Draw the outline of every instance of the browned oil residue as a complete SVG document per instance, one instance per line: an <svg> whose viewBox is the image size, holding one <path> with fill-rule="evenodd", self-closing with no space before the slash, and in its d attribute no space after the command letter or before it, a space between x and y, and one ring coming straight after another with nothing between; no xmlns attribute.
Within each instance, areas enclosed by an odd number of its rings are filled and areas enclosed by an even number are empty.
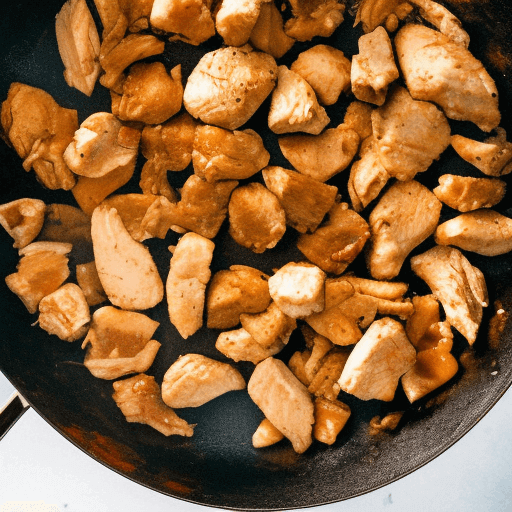
<svg viewBox="0 0 512 512"><path fill-rule="evenodd" d="M453 388L450 387L439 393L426 402L425 406L428 410L429 409L436 406L442 405L448 398L453 392Z"/></svg>
<svg viewBox="0 0 512 512"><path fill-rule="evenodd" d="M171 481L167 481L162 483L162 485L166 487L172 491L182 495L187 495L189 494L194 490L182 484L178 482Z"/></svg>
<svg viewBox="0 0 512 512"><path fill-rule="evenodd" d="M503 307L501 301L497 300L494 304L495 315L490 319L488 331L488 341L490 349L498 349L500 345L501 338L507 322L509 314Z"/></svg>
<svg viewBox="0 0 512 512"><path fill-rule="evenodd" d="M504 54L499 47L491 42L488 49L487 48L486 56L489 61L493 65L498 69L503 72L512 65L512 61L510 56Z"/></svg>
<svg viewBox="0 0 512 512"><path fill-rule="evenodd" d="M125 456L123 453L125 447L109 438L94 432L87 432L76 426L62 427L64 431L86 450L90 454L116 469L123 472L135 472L136 466L129 462L124 460Z"/></svg>

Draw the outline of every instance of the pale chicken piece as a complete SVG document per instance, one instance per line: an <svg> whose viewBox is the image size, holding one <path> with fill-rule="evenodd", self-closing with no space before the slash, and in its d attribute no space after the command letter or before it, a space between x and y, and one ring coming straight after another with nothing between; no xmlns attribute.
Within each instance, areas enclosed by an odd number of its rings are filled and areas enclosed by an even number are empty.
<svg viewBox="0 0 512 512"><path fill-rule="evenodd" d="M143 374L139 374L124 380L118 381L113 383L114 391L113 398L128 422L145 424L154 428L166 436L175 435L179 435L189 437L193 436L193 426L177 416L175 412L162 401L160 388L153 377Z"/></svg>
<svg viewBox="0 0 512 512"><path fill-rule="evenodd" d="M323 310L325 305L324 292L326 274L321 269L314 265L306 263L298 263L290 262L283 266L272 276L268 279L269 293L272 298L281 311L291 318L300 318L305 317Z"/></svg>
<svg viewBox="0 0 512 512"><path fill-rule="evenodd" d="M111 306L106 306L96 310L93 314L90 328L82 345L82 349L87 349L84 364L94 377L110 380L133 373L145 372L151 366L160 347L160 343L151 338L158 327L159 323L140 313L118 309Z"/></svg>
<svg viewBox="0 0 512 512"><path fill-rule="evenodd" d="M197 45L207 40L215 34L215 27L210 8L212 2L209 0L154 0L150 16L150 22L152 29L176 34L170 38L171 41L180 40L193 45Z"/></svg>
<svg viewBox="0 0 512 512"><path fill-rule="evenodd" d="M1 123L6 140L12 145L17 153L23 160L23 168L27 171L34 169L38 180L46 187L53 190L58 189L70 190L75 184L75 178L63 159L63 154L78 127L78 120L77 111L60 107L55 101L52 96L41 89L15 82L10 85L7 98L2 104L1 115Z"/></svg>
<svg viewBox="0 0 512 512"><path fill-rule="evenodd" d="M512 219L492 210L484 209L461 214L445 222L437 227L435 234L436 243L440 245L452 245L464 250L487 256L494 256L509 253L512 249Z"/></svg>
<svg viewBox="0 0 512 512"><path fill-rule="evenodd" d="M442 246L437 246L424 253L411 258L411 269L431 287L432 292L442 304L445 312L447 321L465 337L470 345L475 342L483 314L483 308L488 305L487 291L484 277L480 270L473 266L469 262L458 249Z"/></svg>
<svg viewBox="0 0 512 512"><path fill-rule="evenodd" d="M482 208L491 208L500 202L505 195L506 189L506 182L495 178L475 178L467 176L462 176L446 174L439 177L439 185L433 191L437 198L445 204L461 212L473 211Z"/></svg>
<svg viewBox="0 0 512 512"><path fill-rule="evenodd" d="M254 51L249 44L242 47L226 47L208 53L203 56L188 78L183 97L184 105L187 110L193 117L198 118L205 123L219 126L226 129L233 130L237 129L248 121L275 87L278 71L276 62L273 57L262 52Z"/></svg>
<svg viewBox="0 0 512 512"><path fill-rule="evenodd" d="M119 5L121 10L127 18L129 32L138 32L149 28L149 20L153 4L153 0L119 0Z"/></svg>
<svg viewBox="0 0 512 512"><path fill-rule="evenodd" d="M261 137L253 130L231 131L213 126L206 125L197 127L193 146L192 157L195 174L209 182L229 179L238 180L249 178L268 165L270 155L264 146Z"/></svg>
<svg viewBox="0 0 512 512"><path fill-rule="evenodd" d="M167 405L173 408L198 407L215 398L227 392L245 389L246 384L241 374L232 365L214 360L203 355L190 353L179 357L177 361L172 364L165 374L162 383L162 398Z"/></svg>
<svg viewBox="0 0 512 512"><path fill-rule="evenodd" d="M449 119L471 121L484 131L489 132L500 124L500 113L498 109L498 93L495 83L483 66L465 47L451 41L449 37L425 26L410 24L403 27L395 38L396 49L400 65L409 91L412 97L419 100L432 101L439 105Z"/></svg>
<svg viewBox="0 0 512 512"><path fill-rule="evenodd" d="M163 63L159 62L152 63L135 63L131 68L122 86L122 93L119 97L116 93L111 92L114 98L112 112L120 119L124 121L138 121L147 124L161 124L180 111L182 105L183 91L181 68L180 63L168 72Z"/></svg>
<svg viewBox="0 0 512 512"><path fill-rule="evenodd" d="M407 338L405 331L400 323L390 318L384 318L374 322L355 346L348 359L338 382L342 390L364 400L376 399L386 401L393 400L400 377L412 367L416 360L416 351Z"/></svg>
<svg viewBox="0 0 512 512"><path fill-rule="evenodd" d="M343 22L344 18L345 5L337 0L292 0L291 4L294 17L288 20L285 25L285 31L288 36L300 41L309 41L316 36L327 37L331 36L339 25Z"/></svg>
<svg viewBox="0 0 512 512"><path fill-rule="evenodd" d="M98 112L90 116L81 124L79 129L75 132L74 137L66 149L63 155L65 162L74 173L92 178L98 178L123 167L131 165L135 168L135 161L137 156L140 136L140 131L123 125L113 114L106 112Z"/></svg>
<svg viewBox="0 0 512 512"><path fill-rule="evenodd" d="M346 57L342 51L330 46L322 44L318 44L300 54L290 67L291 71L297 73L309 83L315 92L319 102L324 105L334 105L342 92L348 92L350 88L351 61Z"/></svg>
<svg viewBox="0 0 512 512"><path fill-rule="evenodd" d="M89 306L86 300L85 296L80 287L72 283L67 283L41 300L38 307L40 314L38 320L38 325L50 334L57 335L61 340L71 342L76 340L86 335L89 326L90 318Z"/></svg>
<svg viewBox="0 0 512 512"><path fill-rule="evenodd" d="M229 233L238 244L251 250L256 253L261 253L276 246L286 231L286 215L277 198L273 193L260 183L251 183L234 190L231 196L228 209L229 217Z"/></svg>
<svg viewBox="0 0 512 512"><path fill-rule="evenodd" d="M42 298L57 290L66 280L70 274L67 255L72 249L72 245L54 242L45 242L44 245L34 242L24 247L20 252L21 258L17 266L17 272L6 277L5 281L9 289L19 297L26 307L29 313L35 313Z"/></svg>
<svg viewBox="0 0 512 512"><path fill-rule="evenodd" d="M347 107L343 121L343 125L347 128L350 128L358 133L361 141L364 141L373 134L371 114L374 108L370 104L356 100L351 102Z"/></svg>
<svg viewBox="0 0 512 512"><path fill-rule="evenodd" d="M95 306L107 300L107 298L97 272L95 261L92 261L87 263L76 265L76 276L77 282L83 292L89 306Z"/></svg>
<svg viewBox="0 0 512 512"><path fill-rule="evenodd" d="M330 209L334 206L338 191L337 187L325 184L295 171L289 170L276 166L270 166L262 170L263 178L266 186L278 199L285 212L287 224L301 233L314 232Z"/></svg>
<svg viewBox="0 0 512 512"><path fill-rule="evenodd" d="M328 220L324 223L311 234L301 234L297 242L297 248L312 262L328 273L341 274L362 250L370 236L369 226L365 220L354 211L349 209L347 203L336 203L328 214Z"/></svg>
<svg viewBox="0 0 512 512"><path fill-rule="evenodd" d="M46 207L45 203L39 199L23 198L0 205L0 224L14 240L13 247L19 249L23 248L33 241L39 234L43 226L45 217Z"/></svg>
<svg viewBox="0 0 512 512"><path fill-rule="evenodd" d="M258 18L251 32L249 41L252 46L272 56L276 59L280 58L289 51L296 41L294 39L286 35L282 16L279 10L273 1L261 4Z"/></svg>
<svg viewBox="0 0 512 512"><path fill-rule="evenodd" d="M261 361L278 353L283 349L285 345L281 340L277 340L271 345L265 348L253 338L253 336L243 328L240 329L221 333L218 337L215 346L221 353L237 362L240 361L249 361L256 365Z"/></svg>
<svg viewBox="0 0 512 512"><path fill-rule="evenodd" d="M312 398L304 385L299 381L282 361L269 357L257 365L247 385L249 395L270 422L291 441L294 449L297 453L302 453L312 444L312 426L314 422L314 408Z"/></svg>
<svg viewBox="0 0 512 512"><path fill-rule="evenodd" d="M230 46L241 46L247 43L259 16L262 4L270 2L272 0L222 0L215 17L215 26L217 31L224 41L224 44Z"/></svg>
<svg viewBox="0 0 512 512"><path fill-rule="evenodd" d="M389 175L403 181L413 179L417 173L425 171L441 154L450 145L450 126L445 116L436 106L425 101L418 101L412 98L408 90L402 87L395 87L385 104L372 112L373 135L376 143L377 152L384 167Z"/></svg>
<svg viewBox="0 0 512 512"><path fill-rule="evenodd" d="M203 325L203 313L205 301L206 286L211 277L210 266L215 245L212 241L194 233L186 233L179 241L174 251L170 264L170 268L166 284L166 290L169 316L172 324L176 327L181 336L186 339L197 331Z"/></svg>
<svg viewBox="0 0 512 512"><path fill-rule="evenodd" d="M497 177L509 174L512 170L512 143L508 142L506 132L503 128L499 127L495 129L497 136L488 138L483 142L476 141L459 135L453 135L451 138L451 144L454 149L464 160L473 165L485 174L489 176L495 176Z"/></svg>
<svg viewBox="0 0 512 512"><path fill-rule="evenodd" d="M357 152L359 147L360 137L356 132L342 124L335 128L328 129L319 135L309 135L303 134L289 135L278 139L279 145L283 154L296 170L321 182L325 182L349 166Z"/></svg>
<svg viewBox="0 0 512 512"><path fill-rule="evenodd" d="M270 446L282 440L284 436L266 417L260 424L257 429L253 435L252 439L252 443L254 448L261 448Z"/></svg>
<svg viewBox="0 0 512 512"><path fill-rule="evenodd" d="M359 53L352 58L351 77L352 91L357 99L380 106L384 104L386 97L389 85L399 77L399 73L395 63L391 41L386 31L383 27L377 27L374 31L368 34L361 36L358 41Z"/></svg>
<svg viewBox="0 0 512 512"><path fill-rule="evenodd" d="M375 199L376 199L390 178L389 174L381 161L377 147L377 142L373 136L369 136L361 145L360 154L361 158L352 164L348 184L348 190L352 205L356 212L360 212Z"/></svg>
<svg viewBox="0 0 512 512"><path fill-rule="evenodd" d="M319 104L313 89L301 76L282 65L278 67L277 86L272 93L272 98L268 118L269 128L276 134L303 132L315 135L320 134L330 120L324 108Z"/></svg>
<svg viewBox="0 0 512 512"><path fill-rule="evenodd" d="M412 250L434 233L440 217L442 204L430 190L416 181L412 180L405 182L395 182L382 197L371 213L369 219L369 223L372 240L367 260L370 272L373 278L383 280L390 280L398 275L405 260Z"/></svg>
<svg viewBox="0 0 512 512"><path fill-rule="evenodd" d="M101 70L99 62L100 40L94 21L85 0L68 0L56 16L55 29L59 52L65 68L64 77L68 85L79 90L88 96L91 95Z"/></svg>

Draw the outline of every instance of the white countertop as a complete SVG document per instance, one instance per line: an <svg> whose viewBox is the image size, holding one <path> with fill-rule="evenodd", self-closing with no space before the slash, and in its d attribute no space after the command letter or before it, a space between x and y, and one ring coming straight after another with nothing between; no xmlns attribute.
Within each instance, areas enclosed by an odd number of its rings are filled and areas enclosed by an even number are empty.
<svg viewBox="0 0 512 512"><path fill-rule="evenodd" d="M42 419L34 410L29 409L0 442L0 512L29 511L48 512L138 512L142 511L161 512L204 512L215 509L188 503L168 497L139 485L104 467L70 443ZM501 512L512 511L512 390L509 390L493 409L459 442L435 460L412 474L390 485L366 495L340 503L307 509L315 512L358 512L363 511L384 512ZM8 381L0 373L0 405L4 402L14 390ZM40 503L18 509L7 502L44 502L45 506Z"/></svg>

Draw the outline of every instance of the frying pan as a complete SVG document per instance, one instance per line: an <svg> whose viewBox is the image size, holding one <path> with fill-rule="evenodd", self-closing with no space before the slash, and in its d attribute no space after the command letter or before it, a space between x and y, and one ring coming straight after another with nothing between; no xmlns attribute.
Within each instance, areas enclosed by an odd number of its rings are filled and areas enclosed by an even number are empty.
<svg viewBox="0 0 512 512"><path fill-rule="evenodd" d="M145 425L127 423L111 397L113 383L93 378L82 364L84 355L78 343L66 343L32 325L38 317L30 314L0 280L0 318L1 334L0 369L44 419L66 438L101 463L136 482L170 496L201 504L233 509L282 509L299 508L344 500L382 487L426 464L462 437L499 399L512 382L512 349L510 320L499 338L488 339L486 327L496 301L508 312L512 304L512 258L507 255L489 258L467 253L468 259L485 273L491 299L477 343L471 348L456 334L454 352L461 362L458 374L449 384L411 406L400 391L392 403L364 402L343 393L339 397L353 409L352 417L334 445L328 447L315 442L305 454L297 455L286 441L262 450L253 449L250 438L263 416L245 392L230 392L196 409L180 409L179 415L196 426L193 438L166 437ZM78 109L80 122L95 111L110 111L109 94L99 84L90 98L66 85L54 35L54 17L62 5L62 0L35 1L19 0L6 7L0 20L0 98L5 99L10 82L17 81L47 90L63 107ZM508 130L512 85L509 81L512 57L508 42L512 18L512 9L505 1L465 2L453 0L449 7L462 20L472 39L470 48L497 81L504 127ZM165 372L181 353L198 352L222 361L228 361L214 348L217 332L203 329L187 340L182 340L168 320L165 302L145 313L162 323L154 336L163 344L153 366L147 371L160 383ZM22 197L39 197L49 203L75 204L70 192L46 190L37 183L33 173L25 173L15 152L2 142L0 146L0 204ZM277 248L257 256L233 243L224 225L217 239L212 271L240 262L268 272L301 255L292 249L296 235L289 230ZM215 38L199 49L175 42L163 57L167 65L182 63L185 77L202 53L220 44ZM448 172L478 175L449 149L419 180L432 187L440 174ZM275 138L264 127L266 102L249 123L261 133L275 165L289 166L279 153ZM369 419L399 410L406 410L397 430L376 436L368 428ZM18 256L8 235L0 231L0 266L2 278L15 271ZM168 245L176 244L177 235L169 234L166 240L146 241L165 280L169 265ZM357 40L346 22L330 39L317 41L337 46L350 55L357 53ZM399 277L420 293L430 292L405 266ZM465 123L451 123L454 132L482 138L482 134ZM286 361L294 350L302 348L300 335L295 335L280 356ZM73 252L69 267L91 259L88 249ZM347 99L328 111L334 125L340 122ZM189 172L169 173L170 183L179 188ZM297 44L282 62L288 65L305 46ZM248 362L236 364L247 380L254 366ZM508 214L509 193L496 210ZM136 178L119 192L138 191ZM364 263L356 261L350 269L362 276ZM430 239L414 251L418 254L433 245ZM331 181L343 190L347 176ZM442 221L455 213L443 210Z"/></svg>

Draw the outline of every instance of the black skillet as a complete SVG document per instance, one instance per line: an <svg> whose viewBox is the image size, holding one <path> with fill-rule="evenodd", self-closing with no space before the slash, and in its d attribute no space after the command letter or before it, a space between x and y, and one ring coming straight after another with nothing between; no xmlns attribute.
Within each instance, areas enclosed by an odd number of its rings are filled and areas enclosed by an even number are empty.
<svg viewBox="0 0 512 512"><path fill-rule="evenodd" d="M305 507L343 500L379 488L421 467L455 443L496 403L512 382L512 353L510 321L499 340L488 341L487 326L497 299L508 312L512 302L512 258L507 255L491 259L468 253L468 258L486 274L491 299L477 343L471 348L457 335L454 351L462 361L458 375L445 387L411 406L400 391L393 403L363 402L343 393L339 397L352 407L353 416L333 447L315 444L304 454L296 455L287 441L266 449L254 450L250 438L263 416L244 391L228 393L199 408L179 411L180 415L197 426L193 438L165 437L148 426L127 423L112 399L112 382L95 379L82 364L84 355L78 343L65 343L39 329L18 299L0 281L0 368L40 415L70 441L103 464L138 483L168 495L201 504L234 509L285 509ZM0 99L5 99L10 82L18 81L47 90L64 107L78 109L80 122L94 112L110 109L108 92L98 84L91 99L66 85L54 35L54 18L63 0L16 0L4 8L0 21ZM471 37L470 49L485 65L498 84L504 127L508 129L512 84L508 81L512 63L509 40L512 29L512 9L506 1L462 2L454 0L449 7L461 18ZM204 330L184 342L168 321L164 302L147 313L162 323L155 336L163 345L150 373L160 382L168 366L183 352L199 352L219 360L226 360L213 346L218 333ZM49 203L74 203L70 192L50 192L38 184L33 173L25 173L15 151L0 143L0 204L22 197L38 197ZM291 249L296 236L290 232L276 248L258 257L232 243L225 227L218 236L213 270L242 262L269 272L287 261L301 257ZM178 43L168 46L164 59L167 65L182 63L186 77L201 54L220 44L215 38L199 49ZM441 172L462 172L478 175L448 148L442 159L418 179L432 187ZM372 417L399 410L406 410L397 431L379 436L371 435L367 426ZM337 46L349 55L357 53L357 31L351 31L352 19L348 19L330 40L313 41ZM262 135L273 156L272 163L287 166L276 145L275 139L264 128L268 100L250 122ZM18 257L6 232L0 230L0 265L2 278L15 271ZM167 246L177 242L175 234L163 241L150 239L147 243L165 279L169 264ZM406 264L399 278L411 283L411 289L428 294L426 286L414 278ZM341 121L348 100L343 99L328 111L334 126ZM453 131L482 139L484 135L465 123L452 123ZM281 356L285 361L303 341L297 334ZM282 61L288 65L305 46L298 43ZM172 184L179 188L189 171L169 175ZM348 201L345 175L333 181ZM72 255L71 266L90 257L78 252ZM250 363L237 365L247 379L253 367ZM364 274L364 261L352 265L357 274ZM507 214L509 194L497 209ZM137 191L136 179L121 191ZM427 240L415 253L425 250L433 243ZM455 214L445 209L443 219Z"/></svg>

